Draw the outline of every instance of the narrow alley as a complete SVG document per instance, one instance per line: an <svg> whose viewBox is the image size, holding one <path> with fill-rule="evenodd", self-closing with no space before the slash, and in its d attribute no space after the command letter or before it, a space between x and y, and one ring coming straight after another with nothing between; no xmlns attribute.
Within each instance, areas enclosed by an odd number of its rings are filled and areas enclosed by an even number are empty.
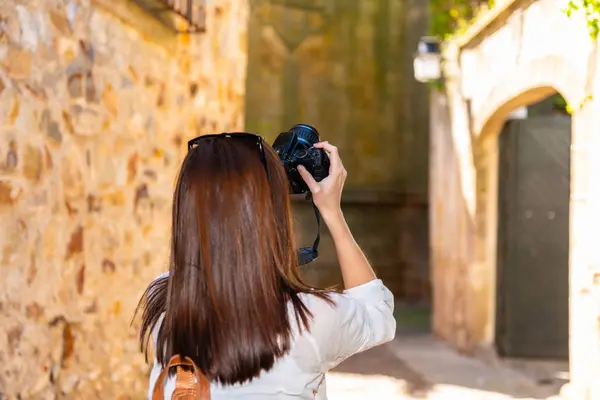
<svg viewBox="0 0 600 400"><path fill-rule="evenodd" d="M144 311L168 315L164 348L193 357L216 382L255 384L251 379L282 357L281 340L288 326L283 301L311 290L299 284L298 274L308 287L345 289L378 277L395 297L397 330L394 341L350 358L326 374L329 400L600 400L600 250L596 239L600 215L600 0L0 0L0 400L145 400L152 366L139 350L147 332ZM297 172L308 165L321 185L329 170L338 189L324 212L311 196ZM257 394L305 391L295 376L261 387ZM221 155L197 146L232 137L246 138ZM161 292L145 291L160 273L182 270L161 281ZM296 272L297 248L312 259ZM212 164L205 174L185 161L191 159ZM393 324L386 309L385 336L391 338ZM327 330L343 345L342 327ZM372 339L374 328L364 322L363 338ZM328 151L312 148L319 140L331 143ZM196 177L196 184L180 184L182 175ZM311 125L302 135L293 130L296 124ZM346 279L358 264L361 279ZM288 144L274 145L283 132Z"/></svg>

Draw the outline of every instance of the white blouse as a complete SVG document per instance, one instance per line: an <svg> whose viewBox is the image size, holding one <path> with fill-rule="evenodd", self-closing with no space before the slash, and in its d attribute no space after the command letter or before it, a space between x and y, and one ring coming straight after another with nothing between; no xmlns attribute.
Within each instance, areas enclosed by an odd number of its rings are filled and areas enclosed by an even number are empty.
<svg viewBox="0 0 600 400"><path fill-rule="evenodd" d="M229 386L222 386L213 382L211 386L211 399L241 399L246 400L281 399L311 399L326 400L325 374L350 356L390 341L395 337L396 323L393 316L394 302L392 293L377 279L357 287L345 290L343 294L331 294L336 306L310 294L301 295L304 303L314 316L310 326L310 332L299 333L296 323L290 353L277 361L272 369L267 372L263 371L260 376L245 384ZM148 400L151 400L155 382L161 371L161 366L155 359L149 382ZM174 378L170 377L165 380L165 400L170 400L175 384ZM292 307L290 305L290 320L295 321ZM154 345L156 342L157 328L153 334Z"/></svg>

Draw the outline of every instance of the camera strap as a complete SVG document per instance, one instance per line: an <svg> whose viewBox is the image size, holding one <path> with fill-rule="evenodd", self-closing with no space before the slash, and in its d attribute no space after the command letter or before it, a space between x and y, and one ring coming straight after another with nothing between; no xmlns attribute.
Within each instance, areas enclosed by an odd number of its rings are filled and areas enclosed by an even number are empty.
<svg viewBox="0 0 600 400"><path fill-rule="evenodd" d="M311 201L317 224L317 234L314 242L312 247L299 248L298 255L299 265L305 265L317 259L318 257L318 247L320 243L320 225L321 217L320 213L318 209L314 203L310 192L306 194L306 199Z"/></svg>

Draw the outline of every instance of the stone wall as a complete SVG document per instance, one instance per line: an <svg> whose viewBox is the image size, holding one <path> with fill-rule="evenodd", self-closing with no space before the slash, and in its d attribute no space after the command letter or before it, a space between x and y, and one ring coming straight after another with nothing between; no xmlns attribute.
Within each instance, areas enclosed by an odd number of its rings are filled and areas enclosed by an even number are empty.
<svg viewBox="0 0 600 400"><path fill-rule="evenodd" d="M148 282L166 268L171 197L176 169L185 150L185 141L199 132L242 129L246 62L246 33L248 8L245 0L216 0L209 3L207 33L196 36L176 36L127 0L2 0L0 10L0 399L52 399L56 398L123 399L144 399L148 367L138 351L137 326L129 326L138 299Z"/></svg>
<svg viewBox="0 0 600 400"><path fill-rule="evenodd" d="M319 129L323 137L338 146L349 174L343 207L356 236L377 269L398 296L428 301L427 199L428 115L427 88L415 81L412 66L413 55L419 39L427 31L427 2L413 0L252 0L249 34L249 58L246 123L247 129L259 132L270 139L299 121L312 124ZM326 238L323 244L323 258L307 269L312 279L321 284L339 283L338 271L330 242ZM298 219L303 241L309 244L314 234L310 208L298 204Z"/></svg>

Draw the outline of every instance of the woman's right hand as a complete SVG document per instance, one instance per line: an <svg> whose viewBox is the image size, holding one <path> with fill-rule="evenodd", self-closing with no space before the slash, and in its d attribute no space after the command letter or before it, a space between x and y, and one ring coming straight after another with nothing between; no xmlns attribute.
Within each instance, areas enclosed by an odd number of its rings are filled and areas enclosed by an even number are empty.
<svg viewBox="0 0 600 400"><path fill-rule="evenodd" d="M312 194L313 200L315 204L324 218L341 213L341 198L344 184L347 176L347 172L344 167L340 158L337 147L333 146L326 141L317 143L313 146L322 149L327 152L330 160L330 169L328 177L318 183L302 165L297 168L299 172Z"/></svg>

